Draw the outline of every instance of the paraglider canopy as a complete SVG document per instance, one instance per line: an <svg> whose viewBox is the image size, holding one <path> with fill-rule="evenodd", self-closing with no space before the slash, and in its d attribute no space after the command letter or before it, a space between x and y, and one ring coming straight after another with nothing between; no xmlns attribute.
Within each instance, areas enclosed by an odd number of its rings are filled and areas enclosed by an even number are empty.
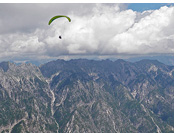
<svg viewBox="0 0 177 133"><path fill-rule="evenodd" d="M68 16L62 15L58 15L53 17L49 20L48 25L50 25L55 19L63 17L67 18L70 23L71 21L71 20Z"/></svg>

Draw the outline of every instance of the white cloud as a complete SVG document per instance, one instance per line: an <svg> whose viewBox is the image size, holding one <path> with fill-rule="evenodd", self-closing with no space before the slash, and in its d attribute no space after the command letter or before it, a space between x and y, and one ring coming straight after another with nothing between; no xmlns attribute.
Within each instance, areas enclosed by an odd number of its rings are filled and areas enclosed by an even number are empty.
<svg viewBox="0 0 177 133"><path fill-rule="evenodd" d="M5 20L0 19L0 27L4 29L0 32L0 58L9 57L16 57L25 56L30 58L57 57L61 55L104 55L137 54L166 53L174 53L174 7L162 7L158 10L145 11L141 13L130 10L121 10L121 5L117 4L77 4L73 6L65 4L65 9L62 4L52 5L48 6L47 4L34 5L34 12L31 8L20 10L15 11L15 9L11 7L9 11L11 15L14 10L15 16L14 14L15 19L18 19L18 12L24 21L24 23L20 20L21 28L18 24L16 28L15 22L12 23L12 18L8 18L4 15ZM63 18L56 20L49 26L47 24L48 19L57 13L56 8L61 7L58 11L68 15L72 20L71 24L67 19ZM3 26L5 22L13 25L8 27ZM61 34L62 39L57 38ZM20 11L26 10L24 14ZM53 7L50 11L48 7ZM30 12L28 17L25 16ZM36 11L36 15L32 14ZM16 6L19 7L18 3ZM32 7L33 5L28 5Z"/></svg>
<svg viewBox="0 0 177 133"><path fill-rule="evenodd" d="M113 37L110 41L110 45L114 46L118 53L128 53L132 54L136 53L139 54L158 53L173 53L174 51L174 41L173 43L174 30L173 9L173 7L169 8L167 7L163 7L158 10L153 11L151 14L140 19L140 21L136 23L126 32L117 35Z"/></svg>
<svg viewBox="0 0 177 133"><path fill-rule="evenodd" d="M71 23L69 23L59 20L51 26L53 26L51 30L55 29L55 33L54 37L47 37L46 40L47 44L49 43L53 44L56 42L56 45L60 45L61 47L65 47L66 53L67 54L105 54L109 53L109 49L106 48L109 46L107 46L110 39L117 34L127 31L129 27L130 27L134 24L135 16L136 18L136 13L131 10L121 11L120 13L119 9L119 5L115 5L112 7L105 5L97 4L95 8L93 8L93 9L89 15L81 17L74 14L70 16L73 18ZM64 38L60 41L57 36L61 34ZM57 44L57 43L61 43L63 45ZM112 47L109 48L112 49Z"/></svg>

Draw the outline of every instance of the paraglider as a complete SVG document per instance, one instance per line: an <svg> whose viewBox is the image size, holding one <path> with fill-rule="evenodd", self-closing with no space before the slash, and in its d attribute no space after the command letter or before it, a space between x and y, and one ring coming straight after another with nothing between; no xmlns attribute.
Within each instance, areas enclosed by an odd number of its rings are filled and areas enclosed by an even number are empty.
<svg viewBox="0 0 177 133"><path fill-rule="evenodd" d="M62 15L58 15L53 17L49 20L48 25L49 25L56 19L63 17L67 18L70 23L71 21L71 20L68 16ZM61 35L60 37L59 35L59 39L62 39Z"/></svg>

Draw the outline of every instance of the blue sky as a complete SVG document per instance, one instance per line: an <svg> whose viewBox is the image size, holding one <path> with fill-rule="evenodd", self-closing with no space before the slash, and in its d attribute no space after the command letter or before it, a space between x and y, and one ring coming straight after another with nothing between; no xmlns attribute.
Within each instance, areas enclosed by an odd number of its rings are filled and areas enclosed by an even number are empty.
<svg viewBox="0 0 177 133"><path fill-rule="evenodd" d="M128 5L128 9L131 9L135 11L142 12L148 10L153 10L160 9L160 7L165 6L169 6L167 7L174 6L174 4L172 3L129 3Z"/></svg>

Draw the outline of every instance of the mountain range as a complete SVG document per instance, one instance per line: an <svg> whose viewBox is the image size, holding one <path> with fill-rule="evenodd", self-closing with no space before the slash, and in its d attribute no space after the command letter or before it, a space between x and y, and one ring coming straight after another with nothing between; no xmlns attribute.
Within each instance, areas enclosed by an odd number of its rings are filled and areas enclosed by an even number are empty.
<svg viewBox="0 0 177 133"><path fill-rule="evenodd" d="M19 65L9 62L0 62L0 132L5 133L9 132L14 133L42 133L40 132L49 133L131 133L170 133L174 132L174 66L166 65L156 60L142 60L134 63L119 59L115 61L107 60L99 60L101 61L82 59L68 60L70 61L60 60L52 61L39 66L36 66L29 63L23 63Z"/></svg>

